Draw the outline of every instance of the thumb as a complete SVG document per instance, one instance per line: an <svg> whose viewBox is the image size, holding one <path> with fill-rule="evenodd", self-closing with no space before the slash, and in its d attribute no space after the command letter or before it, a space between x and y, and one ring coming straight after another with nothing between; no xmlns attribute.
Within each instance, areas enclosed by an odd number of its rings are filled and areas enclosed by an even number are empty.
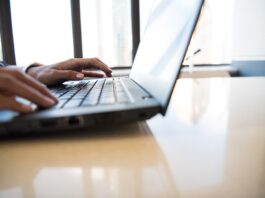
<svg viewBox="0 0 265 198"><path fill-rule="evenodd" d="M21 103L17 101L16 100L14 96L2 95L0 95L0 101L1 101L0 105L0 109L5 109L17 112L24 113L29 113L34 111L33 107L30 105L26 105Z"/></svg>
<svg viewBox="0 0 265 198"><path fill-rule="evenodd" d="M53 75L52 82L48 82L51 84L62 82L69 80L82 80L84 78L84 74L81 73L76 71L68 70L55 70Z"/></svg>

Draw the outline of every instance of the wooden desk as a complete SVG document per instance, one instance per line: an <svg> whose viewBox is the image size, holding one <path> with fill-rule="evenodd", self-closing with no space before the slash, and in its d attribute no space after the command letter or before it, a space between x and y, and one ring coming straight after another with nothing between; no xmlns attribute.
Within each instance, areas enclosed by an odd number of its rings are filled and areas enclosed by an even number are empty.
<svg viewBox="0 0 265 198"><path fill-rule="evenodd" d="M87 135L74 132L72 135L39 137L26 139L0 140L0 197L6 196L15 197L76 197L138 197L200 197L204 198L211 197L252 198L265 197L265 78L217 78L215 79L183 79L178 81L168 112L165 118L159 115L145 123L137 123L120 126L115 126L111 129L96 129L89 131Z"/></svg>

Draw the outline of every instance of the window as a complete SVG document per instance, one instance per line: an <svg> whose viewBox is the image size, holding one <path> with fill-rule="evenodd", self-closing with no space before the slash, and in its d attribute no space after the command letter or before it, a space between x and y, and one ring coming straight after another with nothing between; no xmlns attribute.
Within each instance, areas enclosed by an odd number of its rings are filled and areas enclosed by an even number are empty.
<svg viewBox="0 0 265 198"><path fill-rule="evenodd" d="M98 57L110 66L131 66L134 52L138 44L134 39L135 35L132 26L132 2L138 2L138 0L73 0L66 1L64 0L5 0L5 2L10 2L10 6L13 32L14 48L17 65L27 65L35 61L46 64L55 62L74 57ZM78 16L80 12L80 19Z"/></svg>
<svg viewBox="0 0 265 198"><path fill-rule="evenodd" d="M10 0L11 8L14 42L17 65L26 65L35 61L47 64L73 57L73 44L72 40L71 17L70 1L60 0L19 0Z"/></svg>
<svg viewBox="0 0 265 198"><path fill-rule="evenodd" d="M83 44L82 42L83 50L83 57L98 57L108 64L110 66L128 66L132 64L132 40L131 7L131 0L80 0L81 14L81 20L82 34Z"/></svg>
<svg viewBox="0 0 265 198"><path fill-rule="evenodd" d="M187 56L192 56L196 51L200 50L200 53L196 54L192 60L193 64L227 64L231 63L232 59L232 46L233 26L234 0L228 0L224 1L218 0L205 0L203 9L198 23L195 31L193 35L191 43L188 51Z"/></svg>
<svg viewBox="0 0 265 198"><path fill-rule="evenodd" d="M233 22L234 0L205 0L203 9L196 29L194 33L187 53L187 57L192 55L195 52L199 50L201 52L196 54L193 59L190 59L183 64L190 64L190 61L192 60L192 64L217 64L230 63L232 60L232 44ZM140 0L140 5L141 37L144 32L144 28L148 19L148 16L151 10L154 0Z"/></svg>

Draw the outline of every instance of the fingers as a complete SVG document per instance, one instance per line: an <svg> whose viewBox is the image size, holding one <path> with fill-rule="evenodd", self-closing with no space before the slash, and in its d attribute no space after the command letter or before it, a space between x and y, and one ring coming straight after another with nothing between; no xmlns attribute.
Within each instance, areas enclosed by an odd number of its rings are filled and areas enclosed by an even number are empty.
<svg viewBox="0 0 265 198"><path fill-rule="evenodd" d="M31 87L32 87L44 95L50 98L56 102L58 102L57 98L54 96L52 94L47 88L46 86L41 83L37 81L32 77L28 75L18 74L16 74L16 77L20 80L24 82Z"/></svg>
<svg viewBox="0 0 265 198"><path fill-rule="evenodd" d="M85 75L83 76L89 77L93 77L100 78L104 77L104 74L99 73L95 72L87 71L83 70L82 73Z"/></svg>
<svg viewBox="0 0 265 198"><path fill-rule="evenodd" d="M104 77L104 74L102 74L95 72L88 71L82 70L82 72L79 72L71 70L54 70L53 68L52 75L52 79L46 84L51 85L52 85L64 82L64 81L73 80L82 80L85 76L88 77L94 77L99 78Z"/></svg>
<svg viewBox="0 0 265 198"><path fill-rule="evenodd" d="M0 105L0 109L6 109L17 112L24 113L29 113L33 111L34 111L33 107L29 105L25 105L16 101L15 99L16 98L12 96L0 95L0 101L1 101Z"/></svg>
<svg viewBox="0 0 265 198"><path fill-rule="evenodd" d="M52 84L61 83L68 80L82 80L84 78L84 74L82 73L70 70L53 70L52 74L53 78L50 80L49 84Z"/></svg>
<svg viewBox="0 0 265 198"><path fill-rule="evenodd" d="M56 69L58 67L61 69L68 69L77 71L81 71L84 69L92 69L90 68L102 70L106 75L106 76L111 77L112 70L104 63L100 60L97 58L77 58L75 59L71 59L65 62L59 63L60 66L57 65L59 64L54 65L54 69Z"/></svg>
<svg viewBox="0 0 265 198"><path fill-rule="evenodd" d="M20 76L19 78L16 76L8 74L1 74L0 83L0 90L16 96L19 96L28 100L40 106L45 107L49 107L55 104L56 102L48 95L46 95L40 91L38 90L42 89L45 90L46 88L42 86L41 88L36 82L32 81L29 85L26 79L25 75L24 74L24 78ZM35 87L39 87L39 88L36 89Z"/></svg>
<svg viewBox="0 0 265 198"><path fill-rule="evenodd" d="M111 76L112 71L108 66L99 59L97 58L92 58L90 59L83 59L83 61L90 60L90 62L91 62L89 66L88 65L84 65L83 69L86 69L91 67L94 68L102 70L106 75L106 76L111 77L112 75Z"/></svg>

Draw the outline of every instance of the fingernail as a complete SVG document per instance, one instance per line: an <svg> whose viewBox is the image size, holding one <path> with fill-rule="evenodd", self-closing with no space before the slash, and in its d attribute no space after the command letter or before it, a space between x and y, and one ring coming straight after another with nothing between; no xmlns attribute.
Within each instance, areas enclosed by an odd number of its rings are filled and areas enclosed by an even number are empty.
<svg viewBox="0 0 265 198"><path fill-rule="evenodd" d="M34 111L33 107L31 105L27 106L29 105L24 105L23 108L23 113L29 113Z"/></svg>
<svg viewBox="0 0 265 198"><path fill-rule="evenodd" d="M37 109L37 105L33 104L30 106L32 112L36 111Z"/></svg>
<svg viewBox="0 0 265 198"><path fill-rule="evenodd" d="M59 101L56 97L54 100L55 103L58 103Z"/></svg>
<svg viewBox="0 0 265 198"><path fill-rule="evenodd" d="M55 101L47 97L45 97L45 101L46 101L48 105L54 105L55 103Z"/></svg>
<svg viewBox="0 0 265 198"><path fill-rule="evenodd" d="M80 73L79 72L76 76L76 78L81 79L85 78L84 77L84 74Z"/></svg>
<svg viewBox="0 0 265 198"><path fill-rule="evenodd" d="M57 104L58 100L57 97L53 94L52 93L53 98L52 98Z"/></svg>

